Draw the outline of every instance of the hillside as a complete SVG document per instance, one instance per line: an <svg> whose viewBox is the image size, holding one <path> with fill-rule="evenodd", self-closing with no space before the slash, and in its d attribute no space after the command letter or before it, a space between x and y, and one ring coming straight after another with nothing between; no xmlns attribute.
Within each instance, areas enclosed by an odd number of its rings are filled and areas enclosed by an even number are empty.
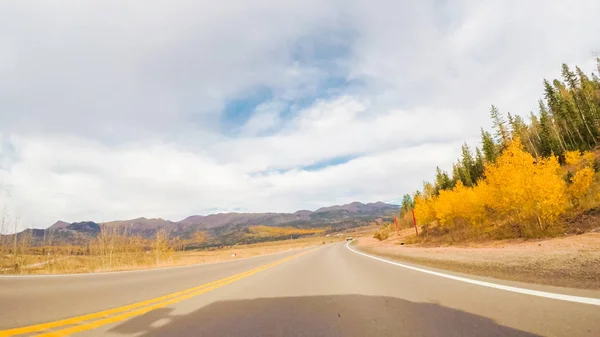
<svg viewBox="0 0 600 337"><path fill-rule="evenodd" d="M206 239L201 246L217 246L243 244L280 239L284 236L291 237L298 237L308 235L307 233L330 233L368 224L380 218L389 219L393 213L398 212L399 206L381 202L365 204L358 202L353 203L320 208L315 211L301 210L291 213L224 213L205 215L194 215L177 222L161 219L148 219L143 217L134 219L107 222L102 224L90 221L70 223L59 221L44 230L26 230L19 233L19 237L30 237L33 245L63 244L74 245L82 245L99 234L102 227L119 231L131 235L138 235L145 238L153 238L159 230L166 230L171 238L177 237L183 240L193 240L198 232L204 233ZM257 236L252 230L253 226L278 227L283 229ZM299 231L290 231L290 228L297 228ZM9 238L13 236L5 236L5 240Z"/></svg>

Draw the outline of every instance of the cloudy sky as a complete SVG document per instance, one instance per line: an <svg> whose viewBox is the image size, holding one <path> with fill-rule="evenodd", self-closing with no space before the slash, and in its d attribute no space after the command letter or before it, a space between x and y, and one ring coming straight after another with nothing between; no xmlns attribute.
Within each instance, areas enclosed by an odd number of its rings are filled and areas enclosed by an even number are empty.
<svg viewBox="0 0 600 337"><path fill-rule="evenodd" d="M0 205L7 205L10 216L20 215L20 227L45 227L60 219L67 221L127 219L144 216L179 220L189 215L229 211L292 211L355 201L395 201L432 178L436 165L449 169L465 140L476 147L480 126L489 127L488 113L491 103L513 113L527 114L536 108L543 78L558 77L561 63L578 64L588 72L595 70L594 53L600 53L600 3L596 0L569 1L321 0L279 1L142 1L5 1L0 3Z"/></svg>

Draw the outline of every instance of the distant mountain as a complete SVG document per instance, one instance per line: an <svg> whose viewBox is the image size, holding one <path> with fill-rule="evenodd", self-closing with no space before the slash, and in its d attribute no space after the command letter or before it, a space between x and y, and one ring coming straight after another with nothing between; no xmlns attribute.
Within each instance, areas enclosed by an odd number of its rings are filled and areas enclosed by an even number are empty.
<svg viewBox="0 0 600 337"><path fill-rule="evenodd" d="M61 221L57 221L56 223L46 229L26 229L18 233L17 236L18 240L30 240L31 245L85 245L100 233L101 228L99 224L91 221L77 222L71 224ZM3 237L8 238L8 242L12 242L14 238L14 234L2 235Z"/></svg>
<svg viewBox="0 0 600 337"><path fill-rule="evenodd" d="M308 210L300 210L293 213L225 213L213 214L205 216L196 215L188 217L178 222L179 224L190 225L195 225L199 228L208 229L235 224L240 225L255 225L259 224L263 225L272 226L282 225L293 222L311 222L311 220L322 219L324 218L322 213L328 213L332 219L343 219L352 216L379 216L392 213L398 210L399 206L388 204L381 202L364 204L359 202L354 202L349 204L326 207L321 208L313 212Z"/></svg>
<svg viewBox="0 0 600 337"><path fill-rule="evenodd" d="M49 227L48 229L63 229L67 227L70 223L62 221L59 220Z"/></svg>
<svg viewBox="0 0 600 337"><path fill-rule="evenodd" d="M332 206L320 208L315 211L301 210L291 213L224 213L205 215L194 215L177 222L161 219L148 219L143 217L129 220L107 222L102 224L90 221L70 223L58 221L45 230L35 230L32 236L38 240L51 238L55 243L81 244L94 237L100 233L103 226L110 228L118 228L132 235L140 235L147 238L153 237L158 230L165 229L173 236L177 236L183 239L192 237L195 232L202 231L207 233L211 239L211 245L230 245L238 243L249 243L247 237L248 227L257 225L294 227L301 228L325 228L329 231L333 232L368 224L383 218L391 219L391 215L399 210L399 206L380 202L364 204L359 202L354 202L349 204Z"/></svg>
<svg viewBox="0 0 600 337"><path fill-rule="evenodd" d="M317 210L313 213L318 213L340 211L346 211L352 213L361 213L365 214L370 213L381 211L392 210L396 210L399 206L384 203L380 202L364 204L359 202L351 202L353 203L342 205L337 205L328 207L324 207Z"/></svg>
<svg viewBox="0 0 600 337"><path fill-rule="evenodd" d="M65 229L68 230L93 236L97 235L100 231L100 225L94 222L90 221L87 221L83 222L79 222L73 223L68 225Z"/></svg>
<svg viewBox="0 0 600 337"><path fill-rule="evenodd" d="M166 220L158 218L152 219L148 219L144 217L133 219L132 220L118 221L107 222L102 225L109 227L118 227L123 229L131 233L139 234L143 236L151 236L155 234L157 230L164 228L169 229L176 228L178 224L171 221Z"/></svg>
<svg viewBox="0 0 600 337"><path fill-rule="evenodd" d="M204 229L208 229L225 226L233 224L244 225L255 225L259 224L263 225L272 226L299 220L307 220L310 218L310 214L306 211L299 213L232 213L225 213L213 214L205 216L191 216L179 222L180 224L187 225L196 225L200 228Z"/></svg>
<svg viewBox="0 0 600 337"><path fill-rule="evenodd" d="M156 228L160 228L174 224L174 222L166 220L160 218L148 219L144 217L133 219L132 220L105 222L104 225L109 226L126 226L130 227L134 229L149 228L153 229Z"/></svg>

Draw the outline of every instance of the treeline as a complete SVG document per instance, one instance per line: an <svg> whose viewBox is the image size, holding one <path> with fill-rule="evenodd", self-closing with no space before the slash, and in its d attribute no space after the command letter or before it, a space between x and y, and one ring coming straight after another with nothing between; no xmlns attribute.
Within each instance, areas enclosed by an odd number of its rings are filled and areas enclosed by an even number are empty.
<svg viewBox="0 0 600 337"><path fill-rule="evenodd" d="M425 226L424 234L461 232L466 235L490 235L494 237L535 237L551 235L562 231L558 218L569 210L579 211L597 206L600 202L598 170L599 166L593 151L600 143L600 79L596 74L586 75L578 66L573 70L563 63L562 70L562 80L544 81L544 99L539 101L539 110L538 114L530 113L527 119L510 113L503 115L496 106L491 106L490 115L493 126L492 133L481 128L481 144L473 150L465 143L462 147L462 154L449 173L437 168L434 182L425 182L422 191L418 191L412 196L405 194L402 205L403 212L414 208L419 223ZM600 73L600 57L597 62Z"/></svg>

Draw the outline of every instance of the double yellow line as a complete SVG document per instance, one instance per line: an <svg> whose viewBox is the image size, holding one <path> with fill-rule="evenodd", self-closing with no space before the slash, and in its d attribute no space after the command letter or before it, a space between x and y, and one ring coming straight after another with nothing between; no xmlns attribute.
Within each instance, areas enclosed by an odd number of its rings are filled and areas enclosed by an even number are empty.
<svg viewBox="0 0 600 337"><path fill-rule="evenodd" d="M32 333L43 332L37 336L54 337L67 336L79 332L97 328L104 325L121 321L188 299L213 290L242 279L288 261L312 251L312 250L300 253L248 271L215 281L174 293L144 301L107 310L94 313L51 322L0 331L0 337L6 337ZM51 332L45 332L51 329L59 329Z"/></svg>

